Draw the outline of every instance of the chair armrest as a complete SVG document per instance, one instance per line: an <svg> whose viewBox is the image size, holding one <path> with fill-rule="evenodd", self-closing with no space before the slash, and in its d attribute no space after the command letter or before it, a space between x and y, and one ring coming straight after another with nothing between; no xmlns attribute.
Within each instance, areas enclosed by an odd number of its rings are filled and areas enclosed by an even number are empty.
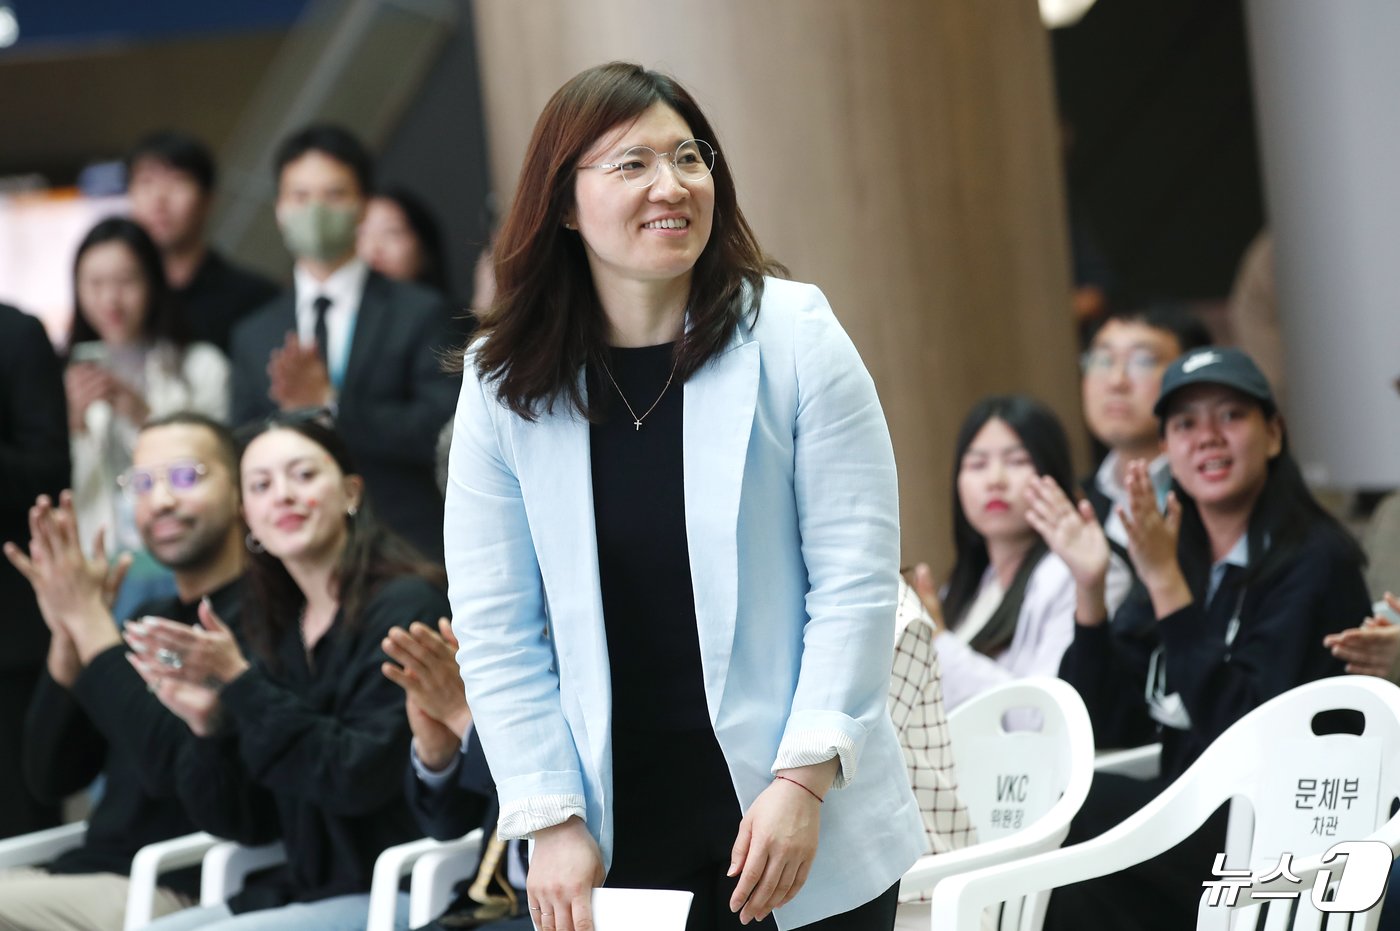
<svg viewBox="0 0 1400 931"><path fill-rule="evenodd" d="M200 905L207 906L222 904L242 890L248 875L258 870L286 862L285 850L280 842L252 847L244 846L232 841L221 841L208 850L202 862Z"/></svg>
<svg viewBox="0 0 1400 931"><path fill-rule="evenodd" d="M204 831L144 846L138 851L132 861L126 906L125 931L134 931L151 923L154 904L154 897L160 874L166 871L199 864L208 850L221 841Z"/></svg>
<svg viewBox="0 0 1400 931"><path fill-rule="evenodd" d="M1160 775L1161 744L1157 743L1121 750L1108 750L1095 755L1094 769L1096 773L1114 773L1137 779L1152 779Z"/></svg>
<svg viewBox="0 0 1400 931"><path fill-rule="evenodd" d="M53 828L0 840L0 870L45 863L50 861L66 851L82 845L85 839L87 827L86 822L77 822Z"/></svg>
<svg viewBox="0 0 1400 931"><path fill-rule="evenodd" d="M470 877L479 858L482 844L481 831L474 831L459 840L441 843L436 849L424 853L413 867L410 891L410 927L418 927L435 919L447 908L454 885L459 881Z"/></svg>
<svg viewBox="0 0 1400 931"><path fill-rule="evenodd" d="M374 866L366 931L393 931L397 900L401 879L410 872L421 857L446 846L469 843L474 846L479 846L481 833L478 829L459 841L441 842L427 837L388 848L379 855ZM431 920L435 914L422 922L410 922L412 927Z"/></svg>

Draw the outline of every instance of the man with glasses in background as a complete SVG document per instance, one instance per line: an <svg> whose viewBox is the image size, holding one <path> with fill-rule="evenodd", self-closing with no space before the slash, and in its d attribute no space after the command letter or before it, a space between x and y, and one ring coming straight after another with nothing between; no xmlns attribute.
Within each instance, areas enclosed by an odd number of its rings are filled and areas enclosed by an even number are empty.
<svg viewBox="0 0 1400 931"><path fill-rule="evenodd" d="M1160 448L1157 418L1153 411L1167 365L1182 354L1212 343L1205 326L1184 307L1168 303L1117 311L1109 315L1092 335L1081 361L1084 417L1091 434L1109 450L1096 472L1083 481L1082 488L1104 529L1112 551L1105 598L1111 615L1127 596L1135 577L1127 551L1127 534L1116 508L1128 506L1124 481L1127 464L1136 459L1147 460L1160 503L1172 484L1167 462Z"/></svg>
<svg viewBox="0 0 1400 931"><path fill-rule="evenodd" d="M84 842L41 868L0 871L0 928L37 930L122 929L131 859L142 846L195 831L175 794L175 759L190 730L158 701L129 662L118 626L108 605L122 574L100 557L88 560L80 550L70 494L65 491L58 505L41 497L31 512L28 551L6 542L5 556L31 583L52 637L45 672L33 696L25 731L25 770L32 790L56 803L105 773L105 786L90 815ZM244 546L234 438L223 425L197 414L173 414L148 423L137 437L132 466L120 479L132 502L137 527L147 551L173 572L178 595L142 605L137 616L157 616L198 626L204 604L236 630L241 600ZM164 875L153 902L156 917L191 905L197 892L197 869ZM156 655L156 661L176 666L179 655Z"/></svg>

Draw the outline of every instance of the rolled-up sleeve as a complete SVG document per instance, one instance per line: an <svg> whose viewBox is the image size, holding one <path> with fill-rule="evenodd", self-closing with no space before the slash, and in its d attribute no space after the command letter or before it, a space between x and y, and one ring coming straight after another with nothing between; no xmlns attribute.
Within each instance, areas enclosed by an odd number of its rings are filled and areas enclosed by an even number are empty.
<svg viewBox="0 0 1400 931"><path fill-rule="evenodd" d="M468 354L449 457L445 520L445 549L454 630L460 643L457 659L477 730L495 775L501 810L498 832L504 839L519 838L586 812L580 758L562 710L557 666L546 632L547 621L543 585L521 491L498 418L512 417L475 373L473 356Z"/></svg>
<svg viewBox="0 0 1400 931"><path fill-rule="evenodd" d="M887 712L898 579L899 541L897 480L891 439L872 379L820 291L812 287L810 300L795 316L794 355L798 396L794 432L794 481L802 554L809 578L801 666L791 712L772 769L777 770L839 758L840 768L832 788L840 788L854 780L866 737Z"/></svg>

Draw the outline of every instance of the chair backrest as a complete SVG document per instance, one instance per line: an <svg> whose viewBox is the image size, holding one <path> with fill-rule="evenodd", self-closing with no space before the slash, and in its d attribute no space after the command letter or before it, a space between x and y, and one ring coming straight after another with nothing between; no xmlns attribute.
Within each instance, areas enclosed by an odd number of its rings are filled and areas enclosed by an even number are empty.
<svg viewBox="0 0 1400 931"><path fill-rule="evenodd" d="M668 890L595 888L591 897L595 931L684 931L693 896L691 892Z"/></svg>
<svg viewBox="0 0 1400 931"><path fill-rule="evenodd" d="M1325 870L1331 873L1322 879L1337 897L1352 864L1324 863L1326 852L1337 842L1370 839L1400 850L1400 817L1390 817L1400 800L1400 688L1374 677L1344 676L1307 683L1270 700L1232 725L1184 774L1143 809L1103 835L1070 848L952 878L934 890L933 917L943 928L973 929L984 907L1011 897L1027 895L1117 871L1150 858L1182 841L1226 801L1232 801L1224 869L1246 871L1238 908L1209 905L1211 891L1203 892L1198 928L1265 927L1269 929L1333 927L1328 915L1311 903L1312 880ZM1284 854L1291 854L1290 878L1281 874L1264 887L1264 875L1277 869ZM1351 919L1351 929L1374 928L1378 909ZM1262 892L1298 893L1263 903Z"/></svg>
<svg viewBox="0 0 1400 931"><path fill-rule="evenodd" d="M1093 754L1092 728L1082 701L1071 685L1051 677L1032 677L1001 685L969 700L949 714L948 723L957 770L959 793L983 843L1023 831L1043 819L1068 794L1082 802L1092 778ZM1068 829L1068 820L1055 826L1060 843Z"/></svg>
<svg viewBox="0 0 1400 931"><path fill-rule="evenodd" d="M1030 677L996 687L971 699L949 714L948 723L957 771L959 795L977 829L979 844L1004 844L998 862L1054 849L1063 841L1088 792L1093 773L1094 751L1092 727L1082 699L1070 684L1052 677ZM1049 896L1037 894L1006 903L999 916L1001 928L1040 928Z"/></svg>

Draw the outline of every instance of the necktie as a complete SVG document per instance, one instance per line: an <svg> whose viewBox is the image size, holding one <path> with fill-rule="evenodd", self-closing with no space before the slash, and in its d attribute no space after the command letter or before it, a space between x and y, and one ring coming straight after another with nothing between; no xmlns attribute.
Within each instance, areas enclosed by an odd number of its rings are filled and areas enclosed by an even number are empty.
<svg viewBox="0 0 1400 931"><path fill-rule="evenodd" d="M328 335L326 319L326 314L333 301L325 295L318 295L313 302L313 307L316 315L314 325L314 337L318 353L323 363L329 372L328 347Z"/></svg>

